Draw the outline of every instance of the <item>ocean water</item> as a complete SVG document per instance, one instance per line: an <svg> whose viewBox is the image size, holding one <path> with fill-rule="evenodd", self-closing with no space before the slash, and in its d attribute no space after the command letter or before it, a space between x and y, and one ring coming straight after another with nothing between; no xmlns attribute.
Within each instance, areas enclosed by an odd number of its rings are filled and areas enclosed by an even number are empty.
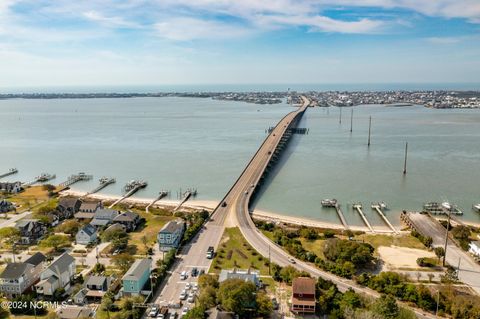
<svg viewBox="0 0 480 319"><path fill-rule="evenodd" d="M82 171L94 175L94 181L76 183L72 188L85 191L95 188L101 176L113 176L118 182L104 189L103 194L121 194L124 184L132 179L144 179L150 184L134 196L155 197L160 190L170 190L172 199L176 199L179 192L191 188L198 189L198 199L219 200L230 187L266 136L265 130L293 108L287 105L263 105L190 98L136 98L132 99L40 100L0 100L0 173L16 166L20 172L3 180L28 181L43 172L57 174L56 184L66 180L69 175ZM363 224L358 215L351 210L351 204L361 202L372 225L384 225L377 215L370 210L370 202L385 201L391 209L387 214L394 224L399 224L398 216L401 210L420 209L424 202L449 200L465 212L464 219L480 222L480 216L471 210L472 204L480 202L480 110L431 110L419 106L405 107L359 106L354 108L353 132L350 133L350 108L343 108L343 120L339 124L339 108L315 108L307 111L300 125L309 128L309 135L295 135L267 182L256 204L256 208L288 215L306 217L339 223L335 210L321 209L320 200L324 198L338 198L350 225ZM402 175L405 141L409 141L408 174ZM372 115L372 145L367 147L368 117Z"/></svg>

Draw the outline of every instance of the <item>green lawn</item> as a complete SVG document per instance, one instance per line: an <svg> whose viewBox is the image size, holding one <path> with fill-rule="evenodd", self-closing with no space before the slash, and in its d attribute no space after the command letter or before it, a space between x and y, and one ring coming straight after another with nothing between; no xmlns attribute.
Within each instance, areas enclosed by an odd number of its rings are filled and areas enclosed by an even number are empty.
<svg viewBox="0 0 480 319"><path fill-rule="evenodd" d="M397 236L376 234L375 235L369 234L363 234L361 235L355 236L355 240L363 241L372 245L376 250L380 246L395 246L411 248L422 249L426 249L424 245L420 241L420 240L414 237L409 234L395 235Z"/></svg>
<svg viewBox="0 0 480 319"><path fill-rule="evenodd" d="M219 273L221 269L231 269L235 268L242 269L247 269L249 268L259 270L261 275L268 275L268 265L267 260L257 253L246 241L238 228L227 228L223 234L221 242L211 266L210 272L215 273Z"/></svg>
<svg viewBox="0 0 480 319"><path fill-rule="evenodd" d="M308 251L315 253L318 257L324 258L323 251L323 250L325 239L309 240L308 240L304 238L299 238L300 242L301 242L303 247Z"/></svg>

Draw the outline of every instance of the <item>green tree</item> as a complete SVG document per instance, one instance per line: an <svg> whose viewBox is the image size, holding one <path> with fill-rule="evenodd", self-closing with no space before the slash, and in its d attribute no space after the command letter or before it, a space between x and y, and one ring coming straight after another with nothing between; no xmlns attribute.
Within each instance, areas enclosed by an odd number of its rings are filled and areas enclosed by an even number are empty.
<svg viewBox="0 0 480 319"><path fill-rule="evenodd" d="M218 302L224 310L234 312L243 318L252 316L252 312L255 312L256 300L256 288L255 284L238 279L229 279L222 282L219 287L217 294Z"/></svg>
<svg viewBox="0 0 480 319"><path fill-rule="evenodd" d="M206 287L201 289L201 292L199 296L197 301L199 305L201 305L204 309L208 309L214 307L216 304L216 289L212 286L208 286Z"/></svg>
<svg viewBox="0 0 480 319"><path fill-rule="evenodd" d="M134 261L134 257L128 254L124 253L117 255L112 257L111 259L114 264L119 268L122 273L125 273L130 267L133 263Z"/></svg>
<svg viewBox="0 0 480 319"><path fill-rule="evenodd" d="M454 237L455 238L461 240L468 240L471 234L471 231L469 227L468 226L460 225L458 226L453 228L452 230L452 234Z"/></svg>
<svg viewBox="0 0 480 319"><path fill-rule="evenodd" d="M198 284L201 289L205 288L209 286L216 288L218 288L219 285L217 277L213 275L207 274L202 274L200 277L199 275Z"/></svg>
<svg viewBox="0 0 480 319"><path fill-rule="evenodd" d="M92 271L92 272L96 274L100 274L104 272L106 268L104 267L106 266L100 263L96 263L93 268Z"/></svg>
<svg viewBox="0 0 480 319"><path fill-rule="evenodd" d="M381 316L386 319L394 319L398 318L399 312L399 308L395 299L395 298L390 295L383 295L374 303L373 307L373 311Z"/></svg>
<svg viewBox="0 0 480 319"><path fill-rule="evenodd" d="M74 236L75 236L79 229L81 225L77 220L73 219L69 220L67 220L65 221L57 227L57 231L60 232L62 232L68 234L73 237Z"/></svg>
<svg viewBox="0 0 480 319"><path fill-rule="evenodd" d="M56 252L63 248L71 246L71 241L69 237L62 235L53 234L46 238L40 241L39 246L42 247L54 248Z"/></svg>
<svg viewBox="0 0 480 319"><path fill-rule="evenodd" d="M200 305L189 310L186 315L181 318L184 319L202 319L206 318L205 311L206 310L202 307Z"/></svg>
<svg viewBox="0 0 480 319"><path fill-rule="evenodd" d="M13 227L7 227L3 228L0 228L0 241L4 241L10 246L19 241L21 236L20 232L17 228Z"/></svg>
<svg viewBox="0 0 480 319"><path fill-rule="evenodd" d="M271 299L263 292L258 292L256 298L256 310L257 316L264 317L269 317L271 314L273 310L273 305Z"/></svg>
<svg viewBox="0 0 480 319"><path fill-rule="evenodd" d="M445 257L445 251L443 247L435 247L434 251L437 257L439 262L440 262L440 260L444 255Z"/></svg>

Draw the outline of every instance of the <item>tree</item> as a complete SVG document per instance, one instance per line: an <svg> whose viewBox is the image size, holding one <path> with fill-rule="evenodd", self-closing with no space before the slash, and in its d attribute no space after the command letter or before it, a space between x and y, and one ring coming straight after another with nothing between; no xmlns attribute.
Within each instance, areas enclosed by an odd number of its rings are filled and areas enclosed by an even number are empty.
<svg viewBox="0 0 480 319"><path fill-rule="evenodd" d="M96 263L93 268L92 271L92 272L96 274L100 274L104 272L105 270L105 265L98 263Z"/></svg>
<svg viewBox="0 0 480 319"><path fill-rule="evenodd" d="M130 267L133 263L134 261L134 257L128 254L124 253L117 255L112 257L111 259L115 265L119 268L122 273L125 273Z"/></svg>
<svg viewBox="0 0 480 319"><path fill-rule="evenodd" d="M311 228L303 227L304 228L300 229L300 236L304 237L305 239L312 240L318 239L318 233L315 229Z"/></svg>
<svg viewBox="0 0 480 319"><path fill-rule="evenodd" d="M453 228L452 230L452 234L454 237L455 238L461 240L468 240L471 234L470 228L468 226L460 225L458 226Z"/></svg>
<svg viewBox="0 0 480 319"><path fill-rule="evenodd" d="M202 274L200 277L199 275L198 284L201 289L205 288L209 286L216 288L218 288L219 284L216 276L208 274Z"/></svg>
<svg viewBox="0 0 480 319"><path fill-rule="evenodd" d="M238 279L229 279L222 282L217 293L218 300L221 306L224 310L234 312L243 318L250 317L255 309L256 303L256 288L255 284Z"/></svg>
<svg viewBox="0 0 480 319"><path fill-rule="evenodd" d="M216 289L212 286L208 286L206 287L201 289L201 292L198 298L198 304L204 308L204 309L208 309L214 307L216 304Z"/></svg>
<svg viewBox="0 0 480 319"><path fill-rule="evenodd" d="M81 225L77 220L73 219L69 220L67 220L65 221L57 227L57 231L62 232L68 234L73 237L74 236L75 236L79 229Z"/></svg>
<svg viewBox="0 0 480 319"><path fill-rule="evenodd" d="M71 242L69 238L67 236L54 234L42 240L39 244L39 246L44 247L54 248L56 250L54 251L58 251L62 248L66 247L71 246Z"/></svg>
<svg viewBox="0 0 480 319"><path fill-rule="evenodd" d="M17 228L13 227L7 227L3 228L0 228L0 241L4 241L10 246L19 241L21 236L20 232Z"/></svg>
<svg viewBox="0 0 480 319"><path fill-rule="evenodd" d="M439 262L440 262L440 260L444 255L445 257L445 251L443 247L436 247L435 246L434 251L437 257Z"/></svg>
<svg viewBox="0 0 480 319"><path fill-rule="evenodd" d="M204 308L200 306L198 306L189 310L186 315L181 318L183 319L203 319L206 317Z"/></svg>
<svg viewBox="0 0 480 319"><path fill-rule="evenodd" d="M373 260L373 256L374 248L370 244L338 239L339 238L333 238L327 240L324 244L324 254L327 259L338 264L339 263L343 263L347 261L352 262L356 266L363 266Z"/></svg>
<svg viewBox="0 0 480 319"><path fill-rule="evenodd" d="M264 317L269 317L273 310L273 305L271 299L263 292L258 292L256 298L256 308L257 316Z"/></svg>
<svg viewBox="0 0 480 319"><path fill-rule="evenodd" d="M395 299L395 298L390 295L383 295L374 303L373 307L373 311L381 316L386 319L394 319L398 318L399 312L399 308Z"/></svg>

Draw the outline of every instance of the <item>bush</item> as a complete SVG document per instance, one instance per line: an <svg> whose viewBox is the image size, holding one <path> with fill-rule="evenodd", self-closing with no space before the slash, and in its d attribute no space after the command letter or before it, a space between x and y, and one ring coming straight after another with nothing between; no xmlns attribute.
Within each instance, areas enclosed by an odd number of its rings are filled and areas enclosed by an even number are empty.
<svg viewBox="0 0 480 319"><path fill-rule="evenodd" d="M436 261L431 258L425 257L421 257L416 260L416 261L419 266L424 267L435 267L436 265Z"/></svg>

